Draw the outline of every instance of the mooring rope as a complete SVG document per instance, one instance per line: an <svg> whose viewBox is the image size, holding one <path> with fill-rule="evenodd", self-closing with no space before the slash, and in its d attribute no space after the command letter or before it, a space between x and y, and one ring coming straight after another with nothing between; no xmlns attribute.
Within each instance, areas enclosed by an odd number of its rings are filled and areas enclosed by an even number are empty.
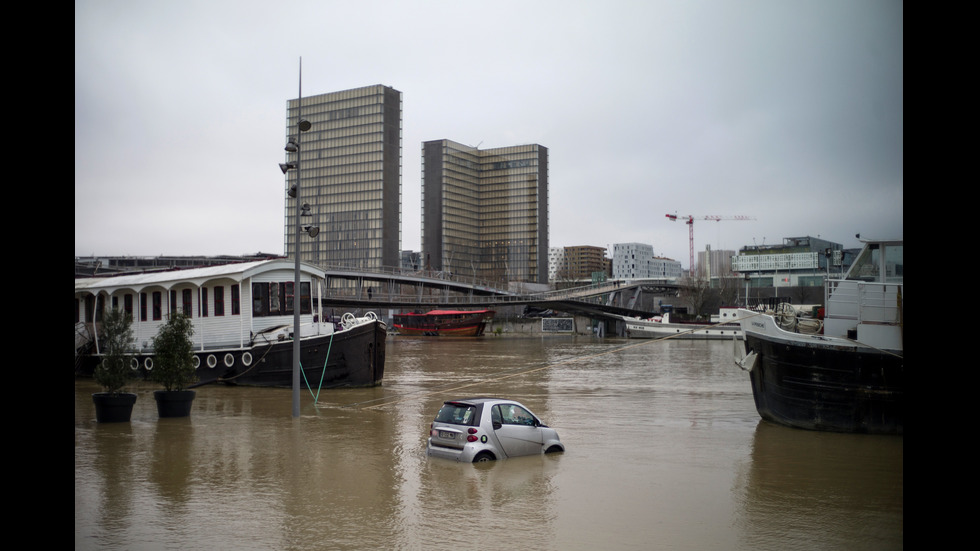
<svg viewBox="0 0 980 551"><path fill-rule="evenodd" d="M331 333L331 337L328 346L328 350L324 362L320 381L318 387L317 392L314 394L308 380L307 379L301 361L300 364L300 370L303 376L304 382L306 382L308 388L315 403L318 401L318 396L323 387L323 382L327 369L327 365L332 347L332 343L335 333Z"/></svg>

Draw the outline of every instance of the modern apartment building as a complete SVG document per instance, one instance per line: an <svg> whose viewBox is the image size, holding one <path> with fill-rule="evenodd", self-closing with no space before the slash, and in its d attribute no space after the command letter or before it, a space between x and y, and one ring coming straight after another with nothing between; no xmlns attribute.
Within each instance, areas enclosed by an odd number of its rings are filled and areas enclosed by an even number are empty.
<svg viewBox="0 0 980 551"><path fill-rule="evenodd" d="M616 279L660 279L667 278L676 279L682 276L680 261L655 256L652 245L640 243L621 243L613 245L612 276Z"/></svg>
<svg viewBox="0 0 980 551"><path fill-rule="evenodd" d="M286 171L286 189L290 190L300 174L299 199L301 205L309 205L309 215L303 215L300 223L318 228L318 235L311 237L305 233L300 236L300 257L302 261L321 266L343 266L361 269L375 269L400 266L401 233L401 92L383 84L312 96L287 102L287 138L296 139L299 116L311 123L310 128L299 135L300 151L287 153L287 163L298 162L298 168ZM286 255L292 257L295 253L296 200L286 194L284 236Z"/></svg>
<svg viewBox="0 0 980 551"><path fill-rule="evenodd" d="M548 149L536 144L482 150L447 140L435 140L422 143L422 250L422 261L426 269L491 280L548 283Z"/></svg>

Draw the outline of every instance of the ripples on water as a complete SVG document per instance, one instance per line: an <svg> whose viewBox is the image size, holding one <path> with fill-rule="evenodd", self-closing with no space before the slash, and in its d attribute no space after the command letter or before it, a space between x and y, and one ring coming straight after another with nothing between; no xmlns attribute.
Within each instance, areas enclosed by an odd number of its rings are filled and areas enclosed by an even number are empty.
<svg viewBox="0 0 980 551"><path fill-rule="evenodd" d="M389 338L385 384L380 388L324 391L317 406L304 390L301 418L291 419L291 390L201 387L189 419L157 419L151 386L135 385L139 397L131 424L96 425L90 394L98 390L90 381L75 381L75 549L229 548L246 549L396 549L507 547L534 549L894 549L903 547L903 438L829 434L793 430L762 423L755 412L748 378L731 362L731 343L695 341L634 341L577 337L505 338L489 336L479 340ZM476 395L508 396L522 402L558 431L568 450L565 454L512 459L485 465L462 465L425 457L426 430L443 400Z"/></svg>

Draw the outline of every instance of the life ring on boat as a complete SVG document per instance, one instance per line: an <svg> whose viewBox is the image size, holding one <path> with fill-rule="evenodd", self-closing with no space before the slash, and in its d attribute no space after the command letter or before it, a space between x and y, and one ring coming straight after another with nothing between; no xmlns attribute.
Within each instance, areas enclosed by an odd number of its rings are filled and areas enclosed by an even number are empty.
<svg viewBox="0 0 980 551"><path fill-rule="evenodd" d="M192 361L192 365L195 370L199 368L201 364L201 360L199 356L195 355L194 354Z"/></svg>
<svg viewBox="0 0 980 551"><path fill-rule="evenodd" d="M224 365L227 367L232 367L234 364L234 356L230 353L226 353L224 357Z"/></svg>
<svg viewBox="0 0 980 551"><path fill-rule="evenodd" d="M151 371L153 368L153 361L152 357L146 357L143 363L144 368L148 371Z"/></svg>
<svg viewBox="0 0 980 551"><path fill-rule="evenodd" d="M140 365L139 359L136 357L132 357L131 362L131 369L134 371L138 370L138 369Z"/></svg>
<svg viewBox="0 0 980 551"><path fill-rule="evenodd" d="M253 360L252 356L250 352L244 352L241 357L241 361L243 365L247 367L250 366Z"/></svg>
<svg viewBox="0 0 980 551"><path fill-rule="evenodd" d="M207 356L206 362L209 368L215 368L217 364L217 361L216 357L212 354L211 354Z"/></svg>

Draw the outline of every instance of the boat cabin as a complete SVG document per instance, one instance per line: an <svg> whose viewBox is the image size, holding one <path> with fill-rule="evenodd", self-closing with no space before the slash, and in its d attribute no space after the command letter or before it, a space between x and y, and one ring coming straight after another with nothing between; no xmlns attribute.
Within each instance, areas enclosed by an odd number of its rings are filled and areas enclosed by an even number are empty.
<svg viewBox="0 0 980 551"><path fill-rule="evenodd" d="M903 240L889 241L866 241L862 250L842 280L828 280L825 289L826 314L824 321L824 335L841 336L883 349L902 350L903 312L903 279L904 271Z"/></svg>
<svg viewBox="0 0 980 551"><path fill-rule="evenodd" d="M301 280L299 292L294 289L295 261L282 259L96 278L75 278L75 297L76 351L79 346L79 336L97 343L102 315L108 308L121 308L133 318L134 349L149 353L153 337L165 323L170 312L180 311L191 318L194 331L192 338L197 350L246 348L256 333L286 327L291 330L294 319L294 304L299 303L303 336L311 334L328 334L334 330L333 323L321 323L318 315L324 271L308 265L301 265Z"/></svg>

